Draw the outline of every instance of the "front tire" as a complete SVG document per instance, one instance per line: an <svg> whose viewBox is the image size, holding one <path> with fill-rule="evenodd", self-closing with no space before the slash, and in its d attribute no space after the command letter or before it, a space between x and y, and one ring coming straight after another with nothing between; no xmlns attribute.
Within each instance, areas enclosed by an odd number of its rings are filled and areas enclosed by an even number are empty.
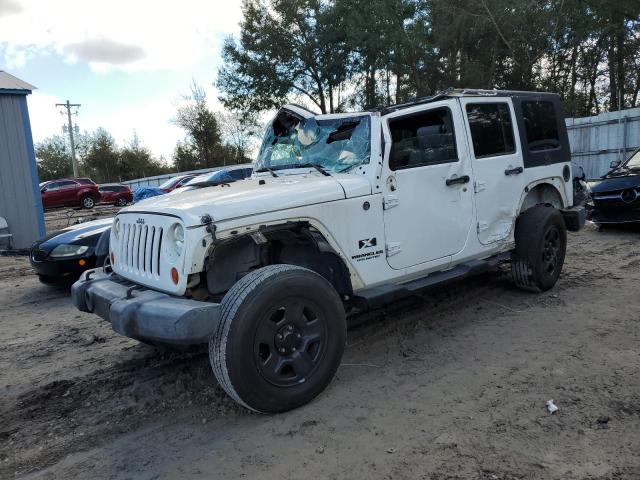
<svg viewBox="0 0 640 480"><path fill-rule="evenodd" d="M81 204L82 208L89 209L93 209L95 206L95 202L94 198L89 195L86 195L81 198Z"/></svg>
<svg viewBox="0 0 640 480"><path fill-rule="evenodd" d="M259 413L274 413L287 411L306 404L323 391L332 379L341 361L346 340L346 324L344 308L339 295L327 280L311 270L291 265L272 265L251 272L235 284L224 297L219 327L209 343L209 355L214 374L222 388L238 403Z"/></svg>
<svg viewBox="0 0 640 480"><path fill-rule="evenodd" d="M521 214L516 223L515 239L516 247L512 253L511 264L512 276L516 285L523 290L538 292L549 290L556 284L562 269L566 252L567 235L565 223L559 211L552 207L540 205L533 207Z"/></svg>

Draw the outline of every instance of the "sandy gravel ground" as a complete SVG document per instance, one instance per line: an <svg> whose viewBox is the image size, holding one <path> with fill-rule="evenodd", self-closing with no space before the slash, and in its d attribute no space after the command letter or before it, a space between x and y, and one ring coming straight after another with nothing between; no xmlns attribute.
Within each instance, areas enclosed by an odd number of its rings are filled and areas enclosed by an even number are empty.
<svg viewBox="0 0 640 480"><path fill-rule="evenodd" d="M203 350L167 354L114 334L108 325L93 316L75 311L66 293L40 285L23 258L0 258L0 478L160 478L501 479L640 479L640 233L636 231L596 231L592 228L572 236L563 276L554 290L538 296L514 290L504 272L471 279L371 314L362 325L350 329L347 351L334 383L311 404L290 413L273 416L254 415L236 406L216 385ZM550 415L544 404L553 398L560 411Z"/></svg>

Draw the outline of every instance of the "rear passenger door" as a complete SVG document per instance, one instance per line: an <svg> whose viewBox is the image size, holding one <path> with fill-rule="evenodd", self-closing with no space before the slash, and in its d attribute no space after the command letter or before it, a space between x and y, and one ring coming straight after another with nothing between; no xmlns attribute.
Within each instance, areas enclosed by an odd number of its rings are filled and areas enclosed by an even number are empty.
<svg viewBox="0 0 640 480"><path fill-rule="evenodd" d="M524 169L522 152L516 139L519 137L514 119L515 115L511 100L507 98L500 99L471 97L460 99L466 121L467 135L470 140L474 181L475 202L477 215L476 231L481 244L488 245L508 239L514 226L520 198L524 188Z"/></svg>
<svg viewBox="0 0 640 480"><path fill-rule="evenodd" d="M464 126L457 102L453 100L399 110L386 116L384 131L386 160L383 165L384 193L384 216L387 262L393 269L402 269L434 261L438 267L446 265L452 256L462 250L468 237L472 216L471 168L466 143Z"/></svg>

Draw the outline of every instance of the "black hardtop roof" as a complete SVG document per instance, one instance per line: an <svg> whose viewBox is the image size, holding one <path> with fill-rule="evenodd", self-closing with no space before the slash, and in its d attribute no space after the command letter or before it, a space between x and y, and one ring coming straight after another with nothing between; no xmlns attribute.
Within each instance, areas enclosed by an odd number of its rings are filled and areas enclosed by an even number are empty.
<svg viewBox="0 0 640 480"><path fill-rule="evenodd" d="M548 92L504 90L472 89L460 89L450 88L444 91L439 92L431 96L416 98L404 103L375 108L371 111L379 112L384 115L403 109L418 105L430 103L448 98L463 97L481 97L485 98L490 97L504 97L521 98L540 99L545 97L549 98L559 99L559 94Z"/></svg>

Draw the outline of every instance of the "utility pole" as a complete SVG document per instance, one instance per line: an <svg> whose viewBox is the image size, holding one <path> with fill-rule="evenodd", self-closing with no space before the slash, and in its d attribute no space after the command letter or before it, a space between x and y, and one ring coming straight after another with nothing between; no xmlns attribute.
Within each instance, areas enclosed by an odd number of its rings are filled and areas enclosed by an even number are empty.
<svg viewBox="0 0 640 480"><path fill-rule="evenodd" d="M74 138L73 133L73 126L71 109L76 108L81 106L81 104L71 104L68 99L65 104L56 104L56 107L62 107L66 108L67 112L68 122L68 130L71 149L73 172L74 177L79 177L77 160L75 150Z"/></svg>

